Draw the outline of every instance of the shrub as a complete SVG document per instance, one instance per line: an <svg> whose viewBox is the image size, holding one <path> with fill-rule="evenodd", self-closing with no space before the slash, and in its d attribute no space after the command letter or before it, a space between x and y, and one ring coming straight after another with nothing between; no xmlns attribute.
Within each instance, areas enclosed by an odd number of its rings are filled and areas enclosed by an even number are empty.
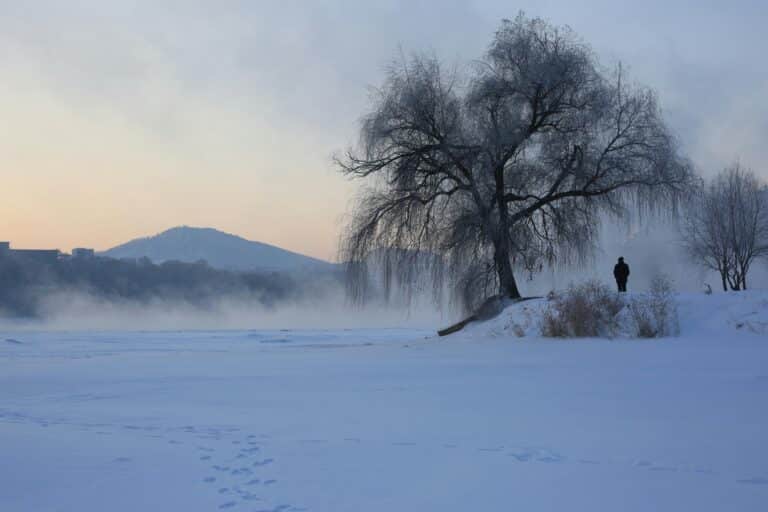
<svg viewBox="0 0 768 512"><path fill-rule="evenodd" d="M653 338L677 335L679 331L679 326L676 301L674 297L674 289L672 281L666 276L660 274L652 280L650 290L647 294L641 295L632 299L629 308L634 325L635 337L646 338Z"/></svg>
<svg viewBox="0 0 768 512"><path fill-rule="evenodd" d="M589 281L580 285L571 285L565 293L549 293L548 298L549 303L543 314L541 324L541 334L546 337L570 338L581 337L608 337L655 338L676 335L679 331L677 308L673 284L666 276L660 275L653 279L648 293L635 296L626 302L623 294L618 294L597 281Z"/></svg>
<svg viewBox="0 0 768 512"><path fill-rule="evenodd" d="M619 326L617 316L624 307L624 303L617 293L611 291L608 287L597 281L589 281L580 285L571 285L565 294L550 294L550 303L544 312L542 320L542 335L548 337L612 337L617 334Z"/></svg>

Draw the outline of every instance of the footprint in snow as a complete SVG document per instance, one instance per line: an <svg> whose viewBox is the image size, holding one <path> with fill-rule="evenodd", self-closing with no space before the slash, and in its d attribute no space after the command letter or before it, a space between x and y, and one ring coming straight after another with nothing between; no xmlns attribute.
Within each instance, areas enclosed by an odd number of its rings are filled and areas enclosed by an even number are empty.
<svg viewBox="0 0 768 512"><path fill-rule="evenodd" d="M750 478L737 480L738 483L753 485L768 485L768 478L760 477L752 477Z"/></svg>
<svg viewBox="0 0 768 512"><path fill-rule="evenodd" d="M240 495L240 499L247 501L255 501L259 500L259 497L255 494L248 492L240 492L239 495Z"/></svg>
<svg viewBox="0 0 768 512"><path fill-rule="evenodd" d="M223 504L218 507L220 509L228 509L236 506L236 502L232 501L231 501Z"/></svg>
<svg viewBox="0 0 768 512"><path fill-rule="evenodd" d="M679 470L678 469L674 467L662 466L655 466L649 468L649 471L660 472L676 472Z"/></svg>
<svg viewBox="0 0 768 512"><path fill-rule="evenodd" d="M289 505L279 505L275 507L270 509L259 509L253 512L302 512L308 510L305 508L299 508L293 507Z"/></svg>
<svg viewBox="0 0 768 512"><path fill-rule="evenodd" d="M536 459L538 462L549 463L558 463L563 461L564 459L565 458L557 454L546 454L541 456Z"/></svg>

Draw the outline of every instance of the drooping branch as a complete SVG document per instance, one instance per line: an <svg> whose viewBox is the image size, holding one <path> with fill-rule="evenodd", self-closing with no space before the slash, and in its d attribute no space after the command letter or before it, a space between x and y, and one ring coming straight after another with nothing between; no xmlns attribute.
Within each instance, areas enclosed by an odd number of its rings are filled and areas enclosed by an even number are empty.
<svg viewBox="0 0 768 512"><path fill-rule="evenodd" d="M603 74L592 51L573 32L522 16L502 24L484 59L465 76L444 73L435 57L417 57L392 67L387 80L376 93L372 111L362 122L360 147L337 161L343 174L365 180L368 186L351 218L341 248L342 259L348 262L354 297L361 298L362 276L371 262L384 280L386 294L393 284L412 292L422 289L424 277L432 279L437 297L447 281L462 304L470 310L490 294L520 295L514 277L514 268L531 270L591 250L602 214L622 215L628 207L659 208L674 205L692 181L691 167L678 156L675 141L666 129L654 94L646 89L628 86L620 71L613 80Z"/></svg>

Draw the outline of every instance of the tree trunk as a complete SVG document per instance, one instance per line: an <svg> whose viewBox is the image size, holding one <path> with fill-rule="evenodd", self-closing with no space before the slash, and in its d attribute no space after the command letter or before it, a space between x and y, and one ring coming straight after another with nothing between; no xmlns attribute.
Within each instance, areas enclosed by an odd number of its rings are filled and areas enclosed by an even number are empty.
<svg viewBox="0 0 768 512"><path fill-rule="evenodd" d="M495 265L499 281L499 294L508 298L517 299L522 298L517 286L511 264L508 246L502 241L496 245L494 257L495 261Z"/></svg>
<svg viewBox="0 0 768 512"><path fill-rule="evenodd" d="M721 271L721 276L723 291L727 293L728 289L726 277L726 273L725 271Z"/></svg>
<svg viewBox="0 0 768 512"><path fill-rule="evenodd" d="M728 281L731 291L740 291L740 287L741 279L738 272L732 272L728 274Z"/></svg>
<svg viewBox="0 0 768 512"><path fill-rule="evenodd" d="M509 218L508 207L504 197L505 188L504 183L504 169L502 164L495 169L495 197L499 215L498 222L498 231L496 234L494 260L499 282L499 294L505 297L519 300L521 296L515 280L512 268L510 254L510 248L508 235L509 231Z"/></svg>

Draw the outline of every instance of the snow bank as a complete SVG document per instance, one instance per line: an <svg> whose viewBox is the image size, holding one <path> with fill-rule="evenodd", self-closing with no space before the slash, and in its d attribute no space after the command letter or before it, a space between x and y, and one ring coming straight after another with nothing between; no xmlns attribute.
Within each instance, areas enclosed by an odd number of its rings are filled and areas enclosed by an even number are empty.
<svg viewBox="0 0 768 512"><path fill-rule="evenodd" d="M744 334L749 335L768 336L768 291L762 290L757 291L750 290L736 293L718 293L710 295L700 294L681 294L679 301L679 309L681 328L684 335L702 338L717 336L730 336Z"/></svg>
<svg viewBox="0 0 768 512"><path fill-rule="evenodd" d="M760 290L751 290L737 293L716 293L711 295L687 293L677 294L677 301L681 336L691 336L701 339L726 336L748 335L768 336L768 291ZM549 303L546 298L529 300L509 305L496 317L487 321L471 323L465 330L466 335L474 337L509 337L513 338L532 337L541 337L541 321ZM640 294L630 294L626 296L627 301L638 298ZM627 330L617 337L624 338L630 337Z"/></svg>
<svg viewBox="0 0 768 512"><path fill-rule="evenodd" d="M511 304L504 309L498 316L489 320L471 323L464 330L466 335L484 337L535 337L540 336L540 324L543 314L547 307L548 301L543 299L533 299Z"/></svg>

